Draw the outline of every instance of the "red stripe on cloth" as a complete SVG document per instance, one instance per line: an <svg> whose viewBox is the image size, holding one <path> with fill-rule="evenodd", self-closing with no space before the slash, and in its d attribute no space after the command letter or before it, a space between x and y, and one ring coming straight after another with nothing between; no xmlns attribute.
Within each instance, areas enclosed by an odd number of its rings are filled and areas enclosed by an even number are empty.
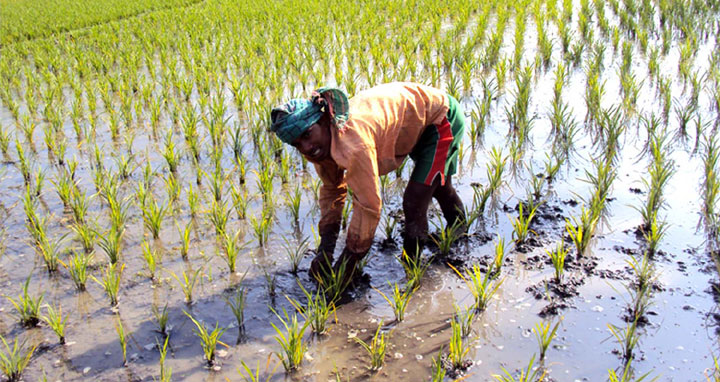
<svg viewBox="0 0 720 382"><path fill-rule="evenodd" d="M444 118L438 127L436 126L439 135L434 156L433 163L424 183L430 185L438 173L441 175L441 185L445 185L445 165L450 145L453 141L453 136L450 125L446 117Z"/></svg>

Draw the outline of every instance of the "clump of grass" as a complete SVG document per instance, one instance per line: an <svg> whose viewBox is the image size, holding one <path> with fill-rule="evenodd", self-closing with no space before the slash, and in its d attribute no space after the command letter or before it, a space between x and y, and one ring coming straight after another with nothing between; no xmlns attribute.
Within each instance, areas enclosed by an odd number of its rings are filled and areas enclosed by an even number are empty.
<svg viewBox="0 0 720 382"><path fill-rule="evenodd" d="M450 322L451 326L451 335L448 350L448 360L453 368L454 369L461 369L465 367L466 357L471 348L468 343L464 341L462 323L452 318Z"/></svg>
<svg viewBox="0 0 720 382"><path fill-rule="evenodd" d="M377 329L369 344L357 337L353 337L355 341L363 347L370 357L370 369L374 371L380 369L384 364L387 344L386 337L386 333L381 330L383 323L381 320Z"/></svg>
<svg viewBox="0 0 720 382"><path fill-rule="evenodd" d="M102 286L110 300L111 307L114 307L118 305L118 296L121 277L126 264L108 264L106 267L101 281L91 275L90 277L101 286Z"/></svg>
<svg viewBox="0 0 720 382"><path fill-rule="evenodd" d="M520 202L518 205L519 210L518 217L514 218L510 218L512 225L514 229L513 233L513 237L517 245L522 245L528 237L531 231L530 226L535 215L538 206L536 204L526 215L524 212L523 202Z"/></svg>
<svg viewBox="0 0 720 382"><path fill-rule="evenodd" d="M155 274L157 266L160 260L160 256L158 252L155 248L151 248L150 244L144 240L141 244L142 252L143 259L145 260L145 264L148 271L148 275L151 280L155 280Z"/></svg>
<svg viewBox="0 0 720 382"><path fill-rule="evenodd" d="M432 358L431 377L431 382L443 382L446 374L445 368L444 367L442 358L443 354L443 349L441 348L439 352Z"/></svg>
<svg viewBox="0 0 720 382"><path fill-rule="evenodd" d="M153 200L140 205L144 225L152 235L153 239L158 239L164 218L168 210L168 205L159 206L157 201Z"/></svg>
<svg viewBox="0 0 720 382"><path fill-rule="evenodd" d="M499 238L494 247L495 251L492 263L488 272L494 274L494 276L498 276L501 272L502 267L505 259L506 253L506 247L505 243L504 238Z"/></svg>
<svg viewBox="0 0 720 382"><path fill-rule="evenodd" d="M418 288L420 284L420 281L426 272L431 262L431 259L423 260L419 254L414 258L408 255L404 249L402 252L400 261L404 269L407 282L406 288L414 290Z"/></svg>
<svg viewBox="0 0 720 382"><path fill-rule="evenodd" d="M23 286L22 294L18 296L17 300L14 299L8 296L7 298L15 308L17 314L21 324L26 327L33 327L37 326L40 320L40 308L44 297L44 293L34 297L29 294L28 289L31 277L29 275Z"/></svg>
<svg viewBox="0 0 720 382"><path fill-rule="evenodd" d="M378 289L374 288L388 303L393 310L395 317L396 322L401 322L404 318L404 313L415 290L407 287L404 290L399 287L398 283L392 284L388 283L392 288L393 293L392 295L392 299Z"/></svg>
<svg viewBox="0 0 720 382"><path fill-rule="evenodd" d="M463 220L459 219L449 226L444 225L435 227L438 228L438 235L432 235L431 238L438 248L438 250L442 256L448 256L454 243L466 234L464 230L465 226ZM444 219L440 220L444 222Z"/></svg>
<svg viewBox="0 0 720 382"><path fill-rule="evenodd" d="M477 312L473 307L466 309L462 309L458 306L454 304L455 314L453 320L457 321L461 326L461 333L462 337L467 337L470 335L472 328L472 324L476 316Z"/></svg>
<svg viewBox="0 0 720 382"><path fill-rule="evenodd" d="M578 258L583 257L590 243L599 217L594 215L591 211L583 206L581 209L581 214L579 219L573 216L571 223L569 219L566 219L566 225L565 227L568 234L575 245Z"/></svg>
<svg viewBox="0 0 720 382"><path fill-rule="evenodd" d="M188 312L184 311L185 315L194 323L197 328L192 330L200 340L200 342L203 352L204 358L209 366L215 364L215 351L218 343L227 346L219 340L221 336L225 331L225 328L220 328L217 322L214 329L210 330L206 327L204 322L199 322Z"/></svg>
<svg viewBox="0 0 720 382"><path fill-rule="evenodd" d="M0 334L0 339L3 343L4 349L0 349L0 370L9 382L16 382L21 380L22 374L28 365L37 346L33 346L28 349L26 349L24 341L20 342L18 338L15 338L11 347L6 339Z"/></svg>
<svg viewBox="0 0 720 382"><path fill-rule="evenodd" d="M225 254L224 259L228 266L229 273L235 273L236 269L236 265L237 259L243 246L244 245L239 244L239 238L242 231L237 231L234 236L225 232L222 233L222 243Z"/></svg>
<svg viewBox="0 0 720 382"><path fill-rule="evenodd" d="M62 308L59 304L56 309L50 305L46 305L47 316L42 316L42 320L48 324L58 337L60 344L65 344L65 327L68 319L68 315L63 315Z"/></svg>
<svg viewBox="0 0 720 382"><path fill-rule="evenodd" d="M285 318L274 312L284 326L284 331L280 329L273 323L271 323L277 334L275 338L282 348L282 352L276 353L285 368L286 372L290 372L296 369L302 362L304 356L308 346L303 341L304 333L310 323L307 319L303 325L299 324L296 314L293 314L291 319L288 315L287 311L283 310Z"/></svg>
<svg viewBox="0 0 720 382"><path fill-rule="evenodd" d="M463 280L465 282L474 298L474 302L473 306L477 312L483 312L487 307L490 300L494 295L504 280L494 281L489 272L482 273L479 264L475 264L470 268L466 269L464 276L458 269L451 265L450 266Z"/></svg>
<svg viewBox="0 0 720 382"><path fill-rule="evenodd" d="M354 272L354 270L347 270L347 262L343 261L337 268L333 267L321 267L321 273L317 279L318 284L323 291L329 302L336 302L352 281L352 274L347 276L346 272Z"/></svg>
<svg viewBox="0 0 720 382"><path fill-rule="evenodd" d="M98 244L103 250L108 257L111 264L116 264L120 258L120 254L122 239L124 232L124 228L117 229L114 224L110 230L103 235L100 236L100 241Z"/></svg>

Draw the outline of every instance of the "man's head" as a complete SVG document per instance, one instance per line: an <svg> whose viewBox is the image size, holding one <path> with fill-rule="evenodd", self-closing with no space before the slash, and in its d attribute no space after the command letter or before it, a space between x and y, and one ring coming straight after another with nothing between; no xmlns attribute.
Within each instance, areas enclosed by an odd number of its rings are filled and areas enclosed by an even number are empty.
<svg viewBox="0 0 720 382"><path fill-rule="evenodd" d="M329 157L330 153L331 127L342 127L348 117L348 99L343 91L335 88L322 88L315 91L310 99L294 99L281 106L274 108L271 112L271 118L272 122L271 129L282 141L295 147L304 155L312 161L319 161Z"/></svg>

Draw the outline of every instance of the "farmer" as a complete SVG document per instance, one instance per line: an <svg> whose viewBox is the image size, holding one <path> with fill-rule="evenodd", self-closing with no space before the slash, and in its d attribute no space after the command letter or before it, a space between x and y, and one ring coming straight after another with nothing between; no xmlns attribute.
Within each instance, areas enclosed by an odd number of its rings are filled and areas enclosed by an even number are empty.
<svg viewBox="0 0 720 382"><path fill-rule="evenodd" d="M349 186L353 197L353 213L347 233L345 247L335 265L336 271L343 262L351 277L358 263L363 259L370 249L381 214L381 201L379 177L399 167L408 154L415 164L403 197L404 220L403 247L410 259L417 259L424 246L428 233L427 211L432 197L438 201L448 226L465 223L464 207L452 184L451 177L456 171L459 150L464 130L464 116L457 101L441 90L415 83L390 83L377 86L359 93L349 101L343 91L333 88L322 88L314 91L310 99L293 99L271 111L271 129L282 141L295 147L314 166L322 182L319 202L321 213L318 229L321 242L310 268L310 274L317 278L329 271L340 228L343 208Z"/></svg>

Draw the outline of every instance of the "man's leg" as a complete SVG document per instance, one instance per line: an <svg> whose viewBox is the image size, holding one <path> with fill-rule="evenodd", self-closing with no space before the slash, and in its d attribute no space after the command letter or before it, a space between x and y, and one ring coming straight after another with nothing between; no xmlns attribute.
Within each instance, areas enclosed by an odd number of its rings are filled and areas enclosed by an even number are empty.
<svg viewBox="0 0 720 382"><path fill-rule="evenodd" d="M465 224L466 222L465 210L462 201L456 192L451 182L452 177L448 176L446 179L445 184L437 187L432 195L438 202L445 218L447 227L451 227L455 224ZM467 232L467 227L463 227L463 231Z"/></svg>
<svg viewBox="0 0 720 382"><path fill-rule="evenodd" d="M416 259L420 254L424 246L428 231L428 221L427 214L428 208L436 189L438 189L441 181L440 177L436 177L431 185L426 185L422 183L411 180L408 183L403 198L403 208L405 216L405 228L403 234L403 246L406 253L411 259Z"/></svg>

